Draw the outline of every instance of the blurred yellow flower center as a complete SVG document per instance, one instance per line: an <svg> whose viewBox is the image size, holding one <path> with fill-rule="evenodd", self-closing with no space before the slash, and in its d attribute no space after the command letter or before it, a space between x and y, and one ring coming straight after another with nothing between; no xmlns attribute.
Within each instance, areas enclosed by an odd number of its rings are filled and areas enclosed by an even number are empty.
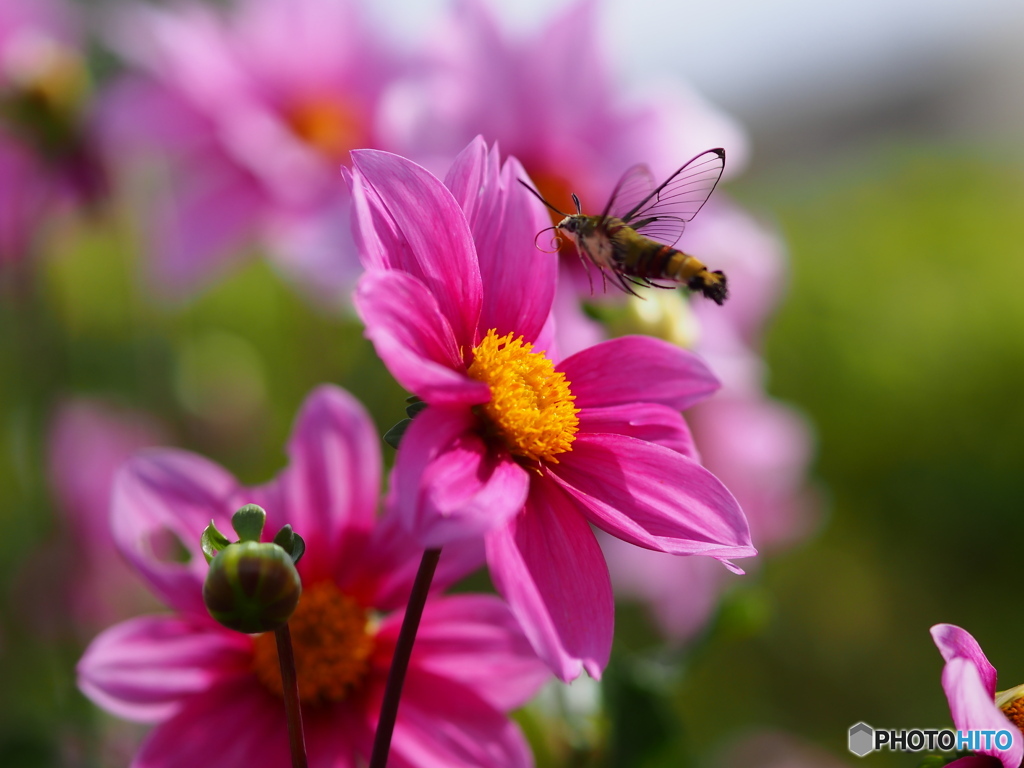
<svg viewBox="0 0 1024 768"><path fill-rule="evenodd" d="M369 632L367 611L351 598L343 594L331 582L322 582L305 589L289 624L294 652L300 700L305 704L318 705L341 700L362 681L369 668L369 660L374 648L374 640ZM274 633L268 632L254 638L253 669L260 682L274 694L284 695Z"/></svg>
<svg viewBox="0 0 1024 768"><path fill-rule="evenodd" d="M1022 731L1024 731L1024 696L1013 700L1002 706L1001 710L1007 717L1013 723Z"/></svg>
<svg viewBox="0 0 1024 768"><path fill-rule="evenodd" d="M304 99L293 104L286 112L285 119L294 133L314 149L332 160L348 160L348 151L364 143L363 121L356 109L335 97L320 96Z"/></svg>
<svg viewBox="0 0 1024 768"><path fill-rule="evenodd" d="M570 450L578 429L579 422L573 396L563 373L555 371L553 363L543 352L533 352L532 346L520 337L513 340L513 333L498 337L492 328L473 352L474 359L468 370L469 376L489 385L492 399L481 407L481 411L514 455L535 461L544 460L557 463L556 455Z"/></svg>

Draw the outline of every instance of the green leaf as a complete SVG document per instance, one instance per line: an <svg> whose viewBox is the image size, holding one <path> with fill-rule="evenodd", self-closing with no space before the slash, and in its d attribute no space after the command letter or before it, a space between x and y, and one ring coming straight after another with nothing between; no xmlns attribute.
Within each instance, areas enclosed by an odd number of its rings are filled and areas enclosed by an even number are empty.
<svg viewBox="0 0 1024 768"><path fill-rule="evenodd" d="M421 400L408 405L406 408L406 412L409 418L413 418L422 411L429 405Z"/></svg>
<svg viewBox="0 0 1024 768"><path fill-rule="evenodd" d="M274 537L273 542L282 548L292 559L293 565L297 563L304 553L305 549L305 543L301 536L294 532L288 523Z"/></svg>
<svg viewBox="0 0 1024 768"><path fill-rule="evenodd" d="M210 524L203 532L201 536L201 547L205 558L208 564L218 552L229 546L231 542L217 529L212 519Z"/></svg>
<svg viewBox="0 0 1024 768"><path fill-rule="evenodd" d="M298 533L293 533L293 541L292 550L290 554L292 558L293 564L297 564L300 559L303 555L305 551L305 545L304 540Z"/></svg>
<svg viewBox="0 0 1024 768"><path fill-rule="evenodd" d="M398 449L400 442L409 426L412 422L412 418L402 420L393 426L383 437L384 441L393 448Z"/></svg>
<svg viewBox="0 0 1024 768"><path fill-rule="evenodd" d="M232 517L232 526L239 537L239 541L248 541L259 542L265 524L266 514L262 508L254 504L248 504L236 511Z"/></svg>

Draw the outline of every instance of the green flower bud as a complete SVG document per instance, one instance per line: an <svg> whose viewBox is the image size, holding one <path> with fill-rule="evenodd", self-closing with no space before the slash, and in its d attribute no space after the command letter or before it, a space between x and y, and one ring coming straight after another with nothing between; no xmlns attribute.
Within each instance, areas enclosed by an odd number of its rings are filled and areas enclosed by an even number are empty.
<svg viewBox="0 0 1024 768"><path fill-rule="evenodd" d="M294 565L292 556L277 544L241 541L222 548L212 559L203 590L204 602L211 616L226 627L243 633L260 633L277 629L285 625L297 606L302 590L300 578Z"/></svg>

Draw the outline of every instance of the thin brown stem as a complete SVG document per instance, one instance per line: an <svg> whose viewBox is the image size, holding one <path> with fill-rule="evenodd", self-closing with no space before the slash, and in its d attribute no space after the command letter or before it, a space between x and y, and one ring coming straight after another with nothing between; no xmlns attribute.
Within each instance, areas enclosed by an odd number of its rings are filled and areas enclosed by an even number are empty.
<svg viewBox="0 0 1024 768"><path fill-rule="evenodd" d="M405 677L422 614L436 567L441 553L441 548L425 550L418 570L403 620L387 680L369 768L386 768L393 733Z"/></svg>
<svg viewBox="0 0 1024 768"><path fill-rule="evenodd" d="M274 631L280 664L286 717L288 725L289 743L293 768L308 768L308 764L304 740L299 694L294 655L289 628L287 624Z"/></svg>

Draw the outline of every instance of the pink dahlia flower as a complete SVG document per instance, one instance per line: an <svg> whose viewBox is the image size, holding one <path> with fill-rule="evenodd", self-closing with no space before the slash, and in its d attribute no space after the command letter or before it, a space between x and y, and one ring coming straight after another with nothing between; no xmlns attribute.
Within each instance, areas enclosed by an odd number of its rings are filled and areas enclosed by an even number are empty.
<svg viewBox="0 0 1024 768"><path fill-rule="evenodd" d="M352 147L378 146L377 103L396 66L367 27L354 0L238 0L229 14L195 2L171 9L137 5L120 15L110 36L112 45L135 69L109 93L105 111L106 140L117 155L150 155L169 182L154 205L151 230L154 276L160 288L172 295L191 291L223 271L249 244L265 244L279 267L321 297L337 300L358 267L349 232L347 191L338 174Z"/></svg>
<svg viewBox="0 0 1024 768"><path fill-rule="evenodd" d="M201 596L207 566L199 548L199 534L211 519L223 530L230 530L230 514L245 503L258 503L266 509L269 536L287 522L306 539L307 551L298 568L305 588L291 625L311 767L353 768L368 757L387 672L421 551L389 516L375 520L381 470L377 434L361 406L343 391L325 385L306 399L288 445L290 464L271 484L242 488L225 470L198 456L167 449L140 455L120 472L113 496L112 526L122 552L174 614L137 618L112 627L94 640L79 663L79 686L93 701L118 716L157 724L131 765L137 768L167 768L214 764L221 766L279 766L288 764L288 740L273 635L248 636L228 630L209 618ZM548 675L503 602L494 597L470 594L446 597L438 591L481 562L479 547L463 547L444 552L425 611L410 666L393 741L391 766L527 766L532 759L522 734L504 713L529 699Z"/></svg>
<svg viewBox="0 0 1024 768"><path fill-rule="evenodd" d="M514 159L500 166L497 153L478 139L457 158L444 184L409 160L373 150L353 153L353 201L357 235L368 272L360 282L355 301L376 349L398 381L428 404L409 426L396 459L394 485L398 514L423 544L436 547L467 536L484 535L490 572L540 654L563 680L573 679L583 669L597 677L609 658L614 604L606 566L590 524L641 547L679 555L701 554L723 559L754 555L743 513L727 489L695 460L691 438L680 412L711 394L719 384L694 354L649 337L626 337L605 342L560 361L551 345L550 313L555 286L555 260L534 250L534 237L547 220L543 209L517 182L525 174Z"/></svg>
<svg viewBox="0 0 1024 768"><path fill-rule="evenodd" d="M37 234L47 218L76 204L91 203L101 192L105 183L91 144L86 104L88 78L79 48L78 22L70 7L57 0L5 0L0 6L0 265L23 258L34 247Z"/></svg>
<svg viewBox="0 0 1024 768"><path fill-rule="evenodd" d="M981 754L998 758L1005 768L1019 768L1024 757L1024 739L1020 727L1024 720L1024 693L1020 686L1000 693L996 691L997 673L977 642L966 630L950 624L939 624L931 628L932 637L946 663L942 675L942 683L956 728L961 731L974 730L1009 731L1014 737L1009 749L1001 750L994 747L978 750Z"/></svg>

